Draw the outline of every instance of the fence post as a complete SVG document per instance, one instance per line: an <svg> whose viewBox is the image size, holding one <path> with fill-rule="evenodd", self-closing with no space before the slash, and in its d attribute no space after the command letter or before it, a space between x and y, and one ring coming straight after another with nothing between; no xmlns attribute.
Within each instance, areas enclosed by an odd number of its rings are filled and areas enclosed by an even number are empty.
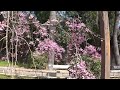
<svg viewBox="0 0 120 90"><path fill-rule="evenodd" d="M101 36L102 40L101 38L101 50L102 54L101 67L101 79L109 79L110 77L110 39L109 24L108 11L99 11L100 26Z"/></svg>

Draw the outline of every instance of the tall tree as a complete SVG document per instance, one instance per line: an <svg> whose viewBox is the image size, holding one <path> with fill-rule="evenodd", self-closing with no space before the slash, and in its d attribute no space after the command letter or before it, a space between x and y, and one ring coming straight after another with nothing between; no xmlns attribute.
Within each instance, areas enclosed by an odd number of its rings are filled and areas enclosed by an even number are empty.
<svg viewBox="0 0 120 90"><path fill-rule="evenodd" d="M57 20L56 17L56 11L51 11L50 13L50 17L49 17L51 25L52 24L50 28L50 37L53 41L54 39L54 34L56 27L55 28L56 20Z"/></svg>
<svg viewBox="0 0 120 90"><path fill-rule="evenodd" d="M50 22L52 25L50 27L50 35L49 35L52 40L54 41L54 34L56 27L55 28L56 18L56 11L51 11L50 14L49 20L50 18ZM49 52L49 62L48 64L49 66L48 65L49 69L54 69L52 67L54 64L54 51L50 51L52 52Z"/></svg>

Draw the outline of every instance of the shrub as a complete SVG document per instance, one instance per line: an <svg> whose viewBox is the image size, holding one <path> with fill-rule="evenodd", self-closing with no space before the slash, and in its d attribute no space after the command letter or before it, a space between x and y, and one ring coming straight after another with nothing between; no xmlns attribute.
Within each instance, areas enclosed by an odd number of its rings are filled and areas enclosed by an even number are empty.
<svg viewBox="0 0 120 90"><path fill-rule="evenodd" d="M94 59L88 56L81 56L81 60L76 60L78 59L74 58L75 59L72 66L67 70L69 70L69 74L71 78L86 79L99 79L101 75L101 64L100 60L98 60L94 58Z"/></svg>
<svg viewBox="0 0 120 90"><path fill-rule="evenodd" d="M87 69L85 61L81 60L79 63L75 64L71 67L69 69L69 74L71 78L82 79L95 79L95 77L92 72Z"/></svg>
<svg viewBox="0 0 120 90"><path fill-rule="evenodd" d="M82 56L83 61L85 61L87 65L88 69L89 68L92 73L93 71L93 74L97 77L95 78L100 78L101 74L101 61L97 59L94 58L94 59L88 56Z"/></svg>
<svg viewBox="0 0 120 90"><path fill-rule="evenodd" d="M35 56L34 57L34 63L32 62L31 63L30 68L35 68L36 65L36 69L46 69L48 61L48 57L47 54L41 54L43 55ZM35 63L35 67L34 64Z"/></svg>
<svg viewBox="0 0 120 90"><path fill-rule="evenodd" d="M48 60L47 54L41 54L43 55L39 55L33 56L34 60L31 58L31 55L28 56L28 58L27 62L20 62L16 63L19 64L17 65L21 67L28 68L35 69L36 66L36 69L46 69L47 64ZM33 61L34 61L34 62L33 63Z"/></svg>

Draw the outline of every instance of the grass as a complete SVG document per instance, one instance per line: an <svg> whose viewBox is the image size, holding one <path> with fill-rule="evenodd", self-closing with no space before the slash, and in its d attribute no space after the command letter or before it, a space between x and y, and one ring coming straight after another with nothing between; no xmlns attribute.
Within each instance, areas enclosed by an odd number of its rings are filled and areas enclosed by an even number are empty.
<svg viewBox="0 0 120 90"><path fill-rule="evenodd" d="M14 79L43 79L44 77L27 77L27 76L14 76ZM7 61L2 61L2 60L0 60L0 67L6 67L9 66L8 62ZM0 79L11 79L11 76L9 75L0 74ZM24 64L19 64L16 67L21 67L24 66L25 67L25 65L27 65L27 64L24 65ZM11 62L10 65L11 65ZM28 67L26 66L26 67Z"/></svg>
<svg viewBox="0 0 120 90"><path fill-rule="evenodd" d="M6 61L1 61L0 59L0 66L6 67L4 66L9 66L8 62Z"/></svg>
<svg viewBox="0 0 120 90"><path fill-rule="evenodd" d="M0 74L0 79L11 79L11 76L7 75Z"/></svg>
<svg viewBox="0 0 120 90"><path fill-rule="evenodd" d="M35 79L30 77L25 76L21 76L21 77L14 76L14 79ZM0 74L0 79L11 79L11 76L10 75L6 75Z"/></svg>
<svg viewBox="0 0 120 90"><path fill-rule="evenodd" d="M44 77L33 77L21 76L17 77L19 76L14 76L14 79L47 79ZM10 75L6 75L0 74L0 79L11 79L11 76Z"/></svg>
<svg viewBox="0 0 120 90"><path fill-rule="evenodd" d="M0 60L0 67L5 67L9 66L9 65L7 61L4 61ZM18 65L16 65L16 67L21 67ZM12 65L11 61L10 64L11 65Z"/></svg>

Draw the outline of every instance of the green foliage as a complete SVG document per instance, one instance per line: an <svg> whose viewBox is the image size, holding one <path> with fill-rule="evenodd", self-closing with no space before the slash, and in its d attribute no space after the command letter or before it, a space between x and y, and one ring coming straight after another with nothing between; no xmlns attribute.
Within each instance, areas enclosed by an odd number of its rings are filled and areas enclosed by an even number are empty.
<svg viewBox="0 0 120 90"><path fill-rule="evenodd" d="M95 35L100 35L99 22L99 17L97 11L66 11L66 16L71 17L77 16L81 17L82 21L86 24L87 27L93 31L93 33L97 34ZM115 16L115 11L110 11L108 12L109 16L110 30L111 36L113 33L114 26ZM95 46L99 47L101 44L100 43L100 39L96 37L93 37L92 35L88 38L90 38L89 43Z"/></svg>
<svg viewBox="0 0 120 90"><path fill-rule="evenodd" d="M115 11L109 11L108 13L109 17L110 29L110 33L113 34L114 25L115 21Z"/></svg>
<svg viewBox="0 0 120 90"><path fill-rule="evenodd" d="M99 24L98 17L98 15L97 11L66 11L66 15L69 17L80 17L83 23L85 23L88 28L96 35L100 35ZM90 34L89 38L88 36L89 40L88 43L95 46L99 47L100 45L100 39L96 37L93 37L95 36Z"/></svg>
<svg viewBox="0 0 120 90"><path fill-rule="evenodd" d="M101 65L100 61L96 61L92 63L91 67L91 71L95 73L93 74L95 74L97 78L100 78L101 74Z"/></svg>
<svg viewBox="0 0 120 90"><path fill-rule="evenodd" d="M44 54L36 57L34 57L34 61L37 69L46 69L48 61L48 57L47 54ZM33 65L32 63L31 68L35 68L34 63Z"/></svg>
<svg viewBox="0 0 120 90"><path fill-rule="evenodd" d="M86 25L87 26L92 30L95 32L99 32L98 27L98 22L97 11L68 11L66 12L67 16L72 17L77 16L81 17L82 20Z"/></svg>
<svg viewBox="0 0 120 90"><path fill-rule="evenodd" d="M62 27L59 25L56 30L56 32L57 32L55 36L56 38L55 37L56 42L64 48L66 49L66 47L68 43L69 39L69 35L68 34L70 33L68 33L66 28Z"/></svg>
<svg viewBox="0 0 120 90"><path fill-rule="evenodd" d="M35 14L40 22L43 23L44 23L48 20L50 15L50 11L35 11Z"/></svg>
<svg viewBox="0 0 120 90"><path fill-rule="evenodd" d="M82 58L85 62L86 61L87 66L90 71L93 72L93 73L96 77L97 78L99 79L101 75L101 64L100 60L93 59L90 57L86 56L82 56Z"/></svg>
<svg viewBox="0 0 120 90"><path fill-rule="evenodd" d="M81 18L86 25L92 30L96 31L97 32L98 30L97 23L98 25L97 18L98 20L97 15L97 11L86 11L88 12L84 11L78 11L78 13Z"/></svg>
<svg viewBox="0 0 120 90"><path fill-rule="evenodd" d="M21 67L28 68L35 69L36 66L36 69L46 69L48 58L46 54L42 54L44 55L36 56L32 57L34 58L34 61L30 55L29 54L29 58L26 63L24 62L20 62L17 64Z"/></svg>
<svg viewBox="0 0 120 90"><path fill-rule="evenodd" d="M76 11L66 11L66 17L74 17L78 15L78 12Z"/></svg>
<svg viewBox="0 0 120 90"><path fill-rule="evenodd" d="M82 20L86 25L94 34L99 35L100 35L99 24L98 18L98 14L97 11L86 11L88 12L84 11L78 11L78 13ZM100 39L97 39L99 38L92 36L94 35L90 35L90 37L89 37L91 41L89 43L95 46L99 47L100 45ZM97 42L97 43L96 44L96 42Z"/></svg>

